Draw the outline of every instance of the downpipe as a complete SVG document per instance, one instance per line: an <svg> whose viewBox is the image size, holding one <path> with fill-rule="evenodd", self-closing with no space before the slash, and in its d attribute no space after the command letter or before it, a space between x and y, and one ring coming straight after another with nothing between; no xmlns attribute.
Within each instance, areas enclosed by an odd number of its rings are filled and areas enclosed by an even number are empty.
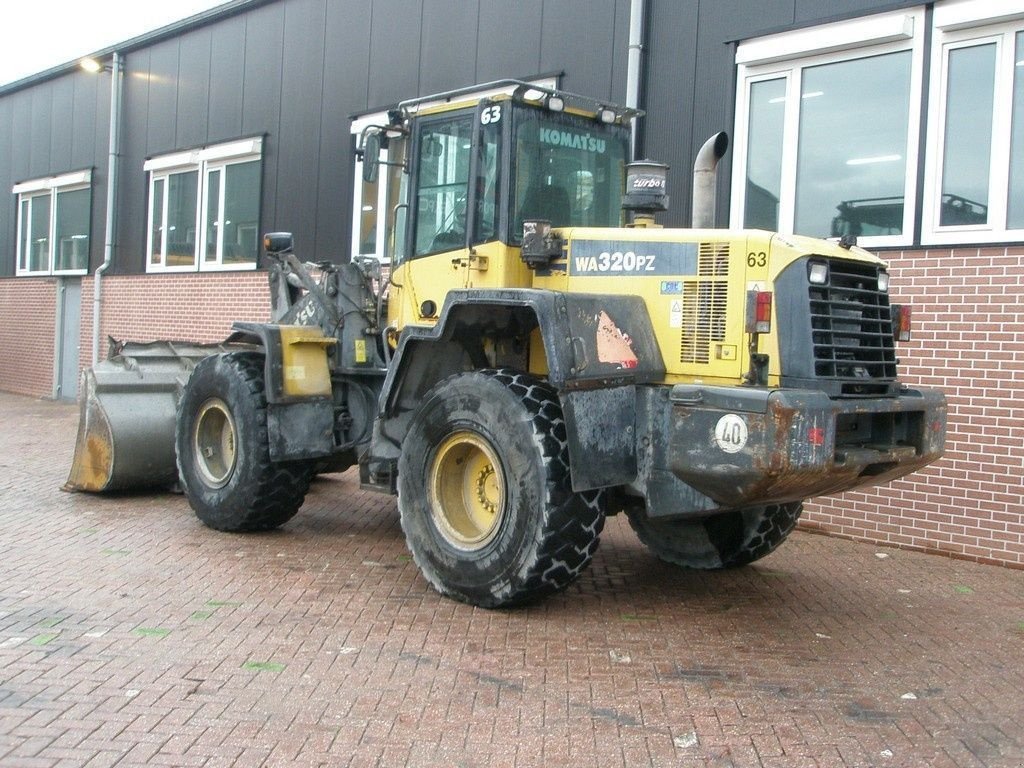
<svg viewBox="0 0 1024 768"><path fill-rule="evenodd" d="M92 365L99 363L99 342L101 322L102 288L101 284L103 275L112 263L115 235L114 230L116 222L115 211L117 196L117 155L119 142L123 63L120 54L115 51L112 56L111 65L111 80L108 159L104 253L103 263L94 271L93 312L92 345Z"/></svg>
<svg viewBox="0 0 1024 768"><path fill-rule="evenodd" d="M712 136L706 141L698 152L695 160L693 172L693 195L691 228L715 228L717 167L719 160L723 157L729 146L729 139L727 133L723 131Z"/></svg>

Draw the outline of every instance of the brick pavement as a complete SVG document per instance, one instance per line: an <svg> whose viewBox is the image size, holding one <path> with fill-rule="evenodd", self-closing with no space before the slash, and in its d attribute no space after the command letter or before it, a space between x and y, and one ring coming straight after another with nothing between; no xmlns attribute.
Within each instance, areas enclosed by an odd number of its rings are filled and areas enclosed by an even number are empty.
<svg viewBox="0 0 1024 768"><path fill-rule="evenodd" d="M636 541L624 519L612 518L591 569L567 592L528 609L492 613L442 599L427 586L406 554L393 499L361 492L351 474L318 480L300 515L277 533L243 536L220 534L201 527L180 495L152 494L105 498L59 492L70 462L77 413L74 408L0 393L0 766L562 766L1024 766L1024 572L797 533L776 553L748 569L712 574L686 573L661 564Z"/></svg>

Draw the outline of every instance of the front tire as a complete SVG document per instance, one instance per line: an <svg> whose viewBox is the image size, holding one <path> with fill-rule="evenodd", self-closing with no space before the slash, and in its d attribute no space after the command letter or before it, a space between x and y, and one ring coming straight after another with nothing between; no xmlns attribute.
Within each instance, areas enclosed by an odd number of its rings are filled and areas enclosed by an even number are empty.
<svg viewBox="0 0 1024 768"><path fill-rule="evenodd" d="M302 462L271 462L269 455L263 354L249 352L234 352L208 357L198 364L187 384L178 407L176 430L177 465L183 490L198 518L207 526L217 530L233 532L269 530L282 525L294 516L303 502L312 476L312 465Z"/></svg>
<svg viewBox="0 0 1024 768"><path fill-rule="evenodd" d="M785 540L795 527L803 508L802 502L762 505L691 520L655 520L647 517L643 510L626 510L629 521L641 542L664 561L690 569L713 570L747 565L769 554Z"/></svg>
<svg viewBox="0 0 1024 768"><path fill-rule="evenodd" d="M485 370L457 375L434 386L413 417L399 463L398 487L401 521L410 551L425 578L441 593L468 603L489 608L524 604L565 588L587 567L596 551L604 521L604 491L574 493L571 486L565 424L557 394L548 384L530 376L507 370Z"/></svg>

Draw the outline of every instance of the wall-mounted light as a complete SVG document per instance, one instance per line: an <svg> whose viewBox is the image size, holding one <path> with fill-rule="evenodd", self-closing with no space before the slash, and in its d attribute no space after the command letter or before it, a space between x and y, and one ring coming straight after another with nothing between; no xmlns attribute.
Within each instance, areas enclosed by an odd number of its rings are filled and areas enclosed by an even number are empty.
<svg viewBox="0 0 1024 768"><path fill-rule="evenodd" d="M80 59L79 64L80 68L87 72L95 74L101 72L108 68L94 58L88 57Z"/></svg>

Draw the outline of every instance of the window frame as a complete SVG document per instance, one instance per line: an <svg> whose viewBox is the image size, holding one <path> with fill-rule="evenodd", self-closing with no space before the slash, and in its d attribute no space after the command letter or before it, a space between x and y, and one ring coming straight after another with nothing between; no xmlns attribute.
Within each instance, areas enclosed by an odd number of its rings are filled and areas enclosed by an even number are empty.
<svg viewBox="0 0 1024 768"><path fill-rule="evenodd" d="M91 198L92 188L91 169L29 180L14 185L11 192L16 195L16 223L15 276L81 276L89 273L91 249ZM58 200L59 194L87 190L90 194L89 219L89 245L86 251L85 266L77 269L56 269L57 258L56 243ZM49 210L47 232L47 267L41 270L28 269L32 257L23 252L23 224L22 207L24 202L28 202L28 218L31 223L33 200L44 198L49 199Z"/></svg>
<svg viewBox="0 0 1024 768"><path fill-rule="evenodd" d="M152 274L233 271L251 271L257 269L258 249L251 262L223 263L223 233L218 229L217 236L216 259L210 262L205 259L205 234L208 223L207 201L210 171L219 171L221 175L218 197L218 216L223 217L228 166L255 161L259 163L260 179L260 197L262 199L263 137L252 137L149 158L144 162L144 169L147 173L147 223L145 271ZM194 219L196 233L191 264L167 266L167 218L169 203L170 179L173 175L196 172L196 199ZM157 265L152 262L154 237L154 192L156 184L161 181L163 185L161 205L160 250L160 261ZM257 234L261 211L258 205L257 214Z"/></svg>
<svg viewBox="0 0 1024 768"><path fill-rule="evenodd" d="M859 241L867 247L905 246L913 244L918 183L919 151L924 60L925 16L923 6L817 26L792 32L767 36L740 43L736 56L737 69L733 159L730 204L730 227L743 229L746 207L746 179L749 139L750 97L752 83L785 78L786 89L781 160L781 172L777 231L784 234L794 233L803 75L808 68L864 59L904 51L911 51L911 65L905 150L903 232L897 235L861 235Z"/></svg>
<svg viewBox="0 0 1024 768"><path fill-rule="evenodd" d="M994 243L1024 240L1024 227L1009 229L1008 222L1014 76L1015 72L1015 35L1024 31L1024 2L1001 8L995 14L991 7L970 0L936 8L931 53L930 99L927 125L930 138L923 157L924 173L921 237L923 245L952 245ZM950 52L991 43L996 44L996 61L993 82L993 106L988 188L988 222L984 224L941 225L941 211Z"/></svg>

